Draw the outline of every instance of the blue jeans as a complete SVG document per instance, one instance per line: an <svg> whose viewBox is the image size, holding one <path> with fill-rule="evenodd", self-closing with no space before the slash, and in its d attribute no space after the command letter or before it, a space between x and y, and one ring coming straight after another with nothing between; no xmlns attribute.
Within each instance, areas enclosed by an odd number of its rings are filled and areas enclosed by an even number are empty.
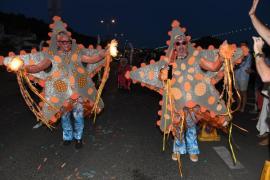
<svg viewBox="0 0 270 180"><path fill-rule="evenodd" d="M73 140L73 138L77 140L81 140L82 139L84 124L83 110L84 111L82 103L78 101L73 105L73 109L72 112L65 112L61 117L61 121L63 132L63 140L69 140L69 141ZM71 124L71 113L73 114L74 120L74 130Z"/></svg>
<svg viewBox="0 0 270 180"><path fill-rule="evenodd" d="M195 119L195 116L193 112L190 112L190 115L189 112L186 118L187 124L187 128L183 134L182 138L180 141L176 136L175 138L173 146L173 151L174 153L185 154L188 152L188 154L197 154L201 153L199 151L197 139L196 125L193 119Z"/></svg>

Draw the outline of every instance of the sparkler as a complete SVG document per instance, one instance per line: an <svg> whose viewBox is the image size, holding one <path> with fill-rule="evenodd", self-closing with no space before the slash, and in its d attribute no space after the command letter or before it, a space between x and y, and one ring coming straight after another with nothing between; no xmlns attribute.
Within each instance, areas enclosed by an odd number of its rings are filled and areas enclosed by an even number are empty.
<svg viewBox="0 0 270 180"><path fill-rule="evenodd" d="M9 71L13 71L16 72L20 70L24 63L23 60L18 57L15 57L15 59L14 57L8 65L8 69Z"/></svg>
<svg viewBox="0 0 270 180"><path fill-rule="evenodd" d="M95 121L97 112L99 111L98 105L100 98L101 95L106 82L109 76L110 67L110 63L112 59L112 57L116 57L118 52L117 48L118 42L116 40L112 40L110 44L108 44L109 49L108 49L110 54L107 54L106 52L105 59L105 66L103 76L101 82L101 83L97 92L96 100L95 101L92 111L93 114L94 112L94 123Z"/></svg>
<svg viewBox="0 0 270 180"><path fill-rule="evenodd" d="M116 57L118 52L117 48L118 42L116 40L112 40L110 44L109 43L109 48L110 54L112 57Z"/></svg>

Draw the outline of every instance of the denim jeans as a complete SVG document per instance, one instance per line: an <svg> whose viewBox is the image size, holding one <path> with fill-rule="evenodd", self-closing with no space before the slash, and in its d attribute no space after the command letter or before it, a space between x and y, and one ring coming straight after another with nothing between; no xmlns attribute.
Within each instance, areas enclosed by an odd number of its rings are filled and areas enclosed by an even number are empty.
<svg viewBox="0 0 270 180"><path fill-rule="evenodd" d="M74 140L72 139L81 140L82 138L84 125L84 121L83 112L84 111L82 103L78 101L73 106L73 108L71 112L66 112L62 115L61 120L62 127L63 131L63 140ZM74 128L72 127L71 120L71 113L73 114L74 120Z"/></svg>
<svg viewBox="0 0 270 180"><path fill-rule="evenodd" d="M194 121L195 117L193 112L190 112L190 115L189 112L186 118L187 124L187 128L183 133L182 139L180 141L179 139L175 137L174 143L173 146L173 151L174 153L185 154L188 152L188 154L197 154L201 153L199 151L197 139L196 125Z"/></svg>

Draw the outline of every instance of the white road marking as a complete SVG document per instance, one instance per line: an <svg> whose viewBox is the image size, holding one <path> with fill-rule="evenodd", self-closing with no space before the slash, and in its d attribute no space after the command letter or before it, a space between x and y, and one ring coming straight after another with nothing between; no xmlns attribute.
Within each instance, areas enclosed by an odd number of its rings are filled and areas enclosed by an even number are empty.
<svg viewBox="0 0 270 180"><path fill-rule="evenodd" d="M235 165L233 162L233 160L231 154L226 147L222 146L215 146L217 147L213 147L213 148L219 156L226 164L230 169L244 169L244 167L238 159Z"/></svg>

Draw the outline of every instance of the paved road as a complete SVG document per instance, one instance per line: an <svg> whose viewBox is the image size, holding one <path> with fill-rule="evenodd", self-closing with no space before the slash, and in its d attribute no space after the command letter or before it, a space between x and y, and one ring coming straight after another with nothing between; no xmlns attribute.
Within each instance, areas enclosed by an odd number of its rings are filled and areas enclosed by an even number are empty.
<svg viewBox="0 0 270 180"><path fill-rule="evenodd" d="M67 179L128 180L170 180L179 179L177 163L171 160L171 141L169 140L166 151L162 153L162 135L155 124L159 107L158 102L161 96L149 90L135 85L130 93L117 90L115 82L115 73L111 73L110 79L107 84L103 97L106 106L103 112L98 118L94 126L89 119L85 122L84 146L80 151L76 150L73 145L67 147L62 145L61 138L61 129L59 125L52 131L44 127L33 130L32 127L35 123L35 118L27 108L20 94L14 75L1 70L0 75L1 84L0 91L0 102L0 180L27 180L31 179L52 180ZM249 120L255 116L247 112L235 115L234 122L249 130L249 133L244 133L234 128L233 132L237 157L243 167L239 169L230 169L213 148L220 147L228 148L227 135L220 132L221 142L199 142L201 152L199 162L195 163L190 162L188 156L183 156L182 160L183 166L184 180L255 180L259 179L264 162L268 157L268 148L258 146L257 132L255 128L256 121Z"/></svg>

